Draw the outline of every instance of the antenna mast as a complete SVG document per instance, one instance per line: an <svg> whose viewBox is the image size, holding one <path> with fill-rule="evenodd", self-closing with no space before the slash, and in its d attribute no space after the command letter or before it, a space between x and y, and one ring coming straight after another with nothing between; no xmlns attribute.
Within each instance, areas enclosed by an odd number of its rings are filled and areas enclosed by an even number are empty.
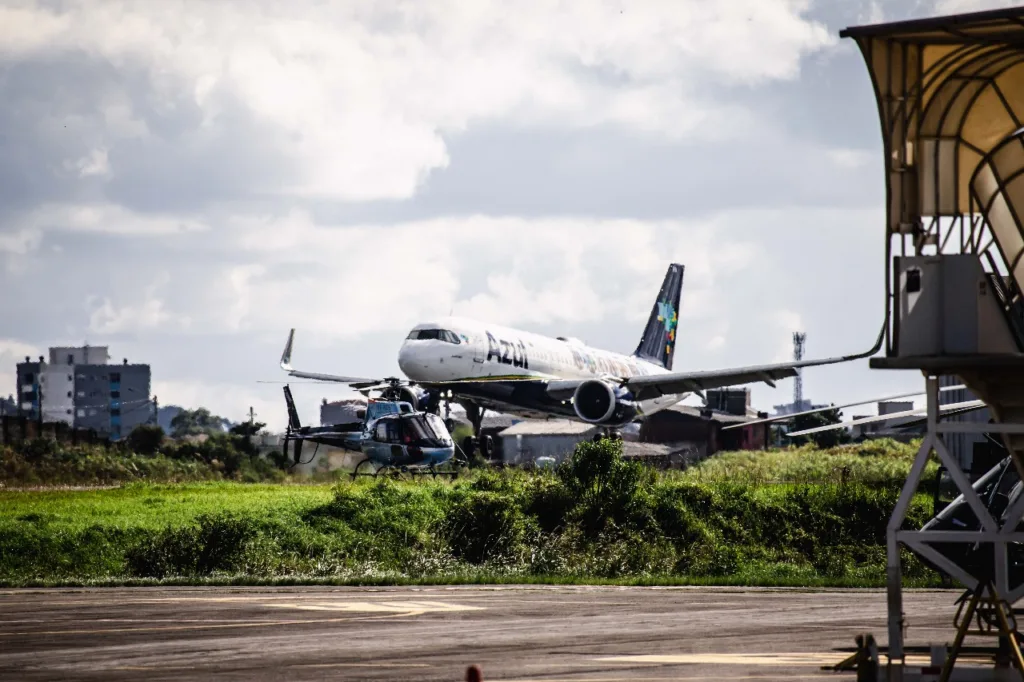
<svg viewBox="0 0 1024 682"><path fill-rule="evenodd" d="M806 333L802 332L794 332L792 337L793 341L793 358L796 363L803 360L806 337ZM794 379L794 388L793 399L794 411L799 411L803 409L802 378L802 369L796 369L797 374Z"/></svg>

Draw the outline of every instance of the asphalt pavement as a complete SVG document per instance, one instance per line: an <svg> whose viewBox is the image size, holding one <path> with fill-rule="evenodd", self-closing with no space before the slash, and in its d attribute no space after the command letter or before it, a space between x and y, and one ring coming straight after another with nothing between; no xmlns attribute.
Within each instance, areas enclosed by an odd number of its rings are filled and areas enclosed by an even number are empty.
<svg viewBox="0 0 1024 682"><path fill-rule="evenodd" d="M465 587L335 588L313 587L263 588L120 588L0 590L0 679L25 680L434 680L461 681L469 664L480 666L484 680L616 682L622 680L672 680L855 679L820 669L846 657L857 633L870 632L885 642L885 593L877 590L828 591L734 588L638 588L535 586ZM905 592L904 605L909 624L908 639L920 644L952 640L953 592L936 590Z"/></svg>

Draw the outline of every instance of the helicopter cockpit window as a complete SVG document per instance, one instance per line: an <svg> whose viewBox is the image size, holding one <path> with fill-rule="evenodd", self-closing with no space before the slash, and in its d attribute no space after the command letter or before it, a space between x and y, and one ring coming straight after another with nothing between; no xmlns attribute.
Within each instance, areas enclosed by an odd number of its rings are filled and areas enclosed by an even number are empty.
<svg viewBox="0 0 1024 682"><path fill-rule="evenodd" d="M449 434L447 428L443 420L439 416L428 413L424 415L424 416L428 425L434 433L435 437L442 439L448 438Z"/></svg>
<svg viewBox="0 0 1024 682"><path fill-rule="evenodd" d="M388 438L387 431L387 422L382 422L377 424L375 431L375 440L382 442L387 442Z"/></svg>
<svg viewBox="0 0 1024 682"><path fill-rule="evenodd" d="M459 336L452 331L440 329L421 329L419 330L413 330L407 337L408 340L439 340L447 343L456 344L461 344Z"/></svg>
<svg viewBox="0 0 1024 682"><path fill-rule="evenodd" d="M411 437L414 442L425 442L434 443L438 441L445 441L448 437L448 433L443 421L435 415L429 414L415 414L402 418L402 428L404 434Z"/></svg>

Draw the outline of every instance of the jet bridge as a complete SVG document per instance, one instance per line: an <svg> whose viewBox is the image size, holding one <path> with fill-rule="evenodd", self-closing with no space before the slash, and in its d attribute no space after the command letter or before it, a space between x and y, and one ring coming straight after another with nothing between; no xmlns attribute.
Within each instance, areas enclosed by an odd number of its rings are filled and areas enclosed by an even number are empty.
<svg viewBox="0 0 1024 682"><path fill-rule="evenodd" d="M873 369L916 369L925 375L928 387L928 432L888 528L889 575L889 679L904 679L904 620L901 595L900 546L905 546L966 586L968 610L956 616L957 635L946 657L941 678L954 680L952 666L973 623L1001 640L1004 653L1016 659L1017 674L1024 676L1024 662L1018 644L1013 606L1024 594L1024 495L1020 494L1024 460L1024 85L1024 7L1002 10L851 28L839 34L858 43L876 95L883 142L887 202L885 224L886 284L885 356L871 359ZM931 452L940 458L961 492L952 511L918 530L904 529L905 514ZM1002 470L973 485L943 443L943 433L984 432L1001 437L1009 457ZM995 424L940 422L938 407L938 378L954 374L989 407Z"/></svg>

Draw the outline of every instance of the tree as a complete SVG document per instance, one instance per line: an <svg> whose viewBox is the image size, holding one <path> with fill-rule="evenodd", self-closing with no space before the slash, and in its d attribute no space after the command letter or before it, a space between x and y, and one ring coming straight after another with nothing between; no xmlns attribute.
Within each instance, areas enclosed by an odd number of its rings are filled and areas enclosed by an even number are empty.
<svg viewBox="0 0 1024 682"><path fill-rule="evenodd" d="M231 427L229 432L234 435L250 437L258 435L266 425L265 423L257 422L242 422Z"/></svg>
<svg viewBox="0 0 1024 682"><path fill-rule="evenodd" d="M205 408L199 408L195 410L183 410L171 420L171 435L175 438L181 438L186 436L204 434L215 434L224 432L223 425L225 420L219 416L213 415Z"/></svg>
<svg viewBox="0 0 1024 682"><path fill-rule="evenodd" d="M841 411L835 409L795 416L792 420L791 432L840 423L842 419ZM850 441L850 436L846 428L837 428L809 435L790 438L790 442L798 445L813 441L818 448L828 448Z"/></svg>
<svg viewBox="0 0 1024 682"><path fill-rule="evenodd" d="M141 425L132 430L127 437L127 444L131 451L136 453L146 455L152 455L156 453L162 443L165 434L162 428L156 425Z"/></svg>

